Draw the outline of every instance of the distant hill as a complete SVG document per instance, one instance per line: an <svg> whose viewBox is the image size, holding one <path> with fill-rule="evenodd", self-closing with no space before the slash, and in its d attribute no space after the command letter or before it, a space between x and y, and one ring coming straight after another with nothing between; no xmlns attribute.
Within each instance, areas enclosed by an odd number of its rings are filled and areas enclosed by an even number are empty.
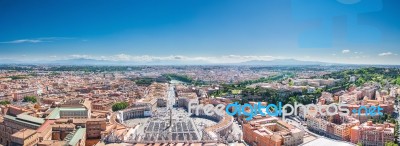
<svg viewBox="0 0 400 146"><path fill-rule="evenodd" d="M39 64L62 65L250 65L271 66L275 66L298 65L337 65L339 64L314 61L304 61L293 59L277 59L268 61L262 60L254 60L238 63L218 63L216 64L205 61L195 61L173 60L155 60L146 62L124 61L99 60L82 58L75 59L58 60L52 61L28 61L30 62L22 61L18 61L6 59L0 60L0 64Z"/></svg>
<svg viewBox="0 0 400 146"><path fill-rule="evenodd" d="M12 64L21 63L19 61L15 61L10 59L0 59L0 64Z"/></svg>
<svg viewBox="0 0 400 146"><path fill-rule="evenodd" d="M92 59L78 58L79 59L75 59L59 60L47 62L43 62L46 64L66 65L118 65L118 62L115 61L99 60Z"/></svg>
<svg viewBox="0 0 400 146"><path fill-rule="evenodd" d="M77 59L68 59L64 60L46 61L45 60L39 61L23 61L9 60L11 59L5 60L0 60L0 64L23 64L36 65L40 64L59 65L118 65L119 62L113 61L100 60L90 59L79 58Z"/></svg>
<svg viewBox="0 0 400 146"><path fill-rule="evenodd" d="M262 65L271 66L278 65L276 66L293 65L331 65L335 63L330 63L314 61L304 61L293 59L276 59L274 60L267 61L263 60L256 60L248 61L240 63L237 64L240 65Z"/></svg>

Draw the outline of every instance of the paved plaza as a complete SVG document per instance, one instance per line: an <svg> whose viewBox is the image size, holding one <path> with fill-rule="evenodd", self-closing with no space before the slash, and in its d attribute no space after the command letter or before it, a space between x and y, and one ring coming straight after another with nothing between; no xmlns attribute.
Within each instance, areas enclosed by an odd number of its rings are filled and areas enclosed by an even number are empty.
<svg viewBox="0 0 400 146"><path fill-rule="evenodd" d="M203 140L203 133L205 128L216 125L219 122L209 119L200 117L190 116L186 110L182 108L174 107L175 101L174 88L171 86L168 92L167 103L167 107L159 107L153 112L151 117L143 118L137 118L126 120L122 123L128 126L133 127L137 125L139 126L131 137L129 141L136 142L152 143L156 142L160 143L173 141L176 142L199 142ZM240 127L235 122L232 127L232 131L228 132L231 134L223 136L227 139L231 139L230 142L240 141L242 138L242 132Z"/></svg>
<svg viewBox="0 0 400 146"><path fill-rule="evenodd" d="M149 118L144 118L127 120L124 124L133 124L142 123L138 129L136 136L132 137L135 141L148 142L159 142L172 141L196 141L201 140L201 132L197 126L189 116L187 112L183 109L179 108L172 108L171 111L167 108L158 108L153 117Z"/></svg>

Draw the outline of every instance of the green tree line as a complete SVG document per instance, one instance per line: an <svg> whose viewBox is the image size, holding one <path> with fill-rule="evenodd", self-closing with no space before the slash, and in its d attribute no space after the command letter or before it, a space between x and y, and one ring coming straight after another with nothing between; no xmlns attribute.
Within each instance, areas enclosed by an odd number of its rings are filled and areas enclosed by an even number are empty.
<svg viewBox="0 0 400 146"><path fill-rule="evenodd" d="M117 111L127 108L129 105L129 103L125 102L118 102L114 104L113 103L112 109L113 111Z"/></svg>

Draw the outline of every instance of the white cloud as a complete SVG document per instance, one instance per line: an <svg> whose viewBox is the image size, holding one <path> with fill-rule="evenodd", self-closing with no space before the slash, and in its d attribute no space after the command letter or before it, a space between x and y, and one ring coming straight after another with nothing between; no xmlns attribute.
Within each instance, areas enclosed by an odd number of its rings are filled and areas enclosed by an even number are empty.
<svg viewBox="0 0 400 146"><path fill-rule="evenodd" d="M75 54L74 55L70 55L71 58L76 59L80 58L85 59L95 59L89 55L85 55Z"/></svg>
<svg viewBox="0 0 400 146"><path fill-rule="evenodd" d="M350 53L350 50L342 50L342 52L343 54Z"/></svg>
<svg viewBox="0 0 400 146"><path fill-rule="evenodd" d="M378 54L378 56L384 56L397 55L392 53L392 52L386 52Z"/></svg>
<svg viewBox="0 0 400 146"><path fill-rule="evenodd" d="M52 42L56 40L72 39L74 38L64 37L42 37L42 38L26 39L21 39L9 41L1 42L0 43L11 44L30 43L37 43L48 42Z"/></svg>
<svg viewBox="0 0 400 146"><path fill-rule="evenodd" d="M155 56L145 55L137 56L125 54L121 54L106 56L96 56L80 54L75 54L73 55L67 56L67 57L63 59L89 59L98 60L117 61L138 62L142 62L163 61L202 61L212 63L237 63L246 61L257 60L264 60L264 61L276 59L286 59L283 57L264 56L240 55L234 55L214 56L210 57L202 56L187 56L179 55L159 56Z"/></svg>
<svg viewBox="0 0 400 146"><path fill-rule="evenodd" d="M21 39L19 40L15 40L11 41L1 42L0 43L7 43L11 44L26 43L39 43L44 41L37 39Z"/></svg>

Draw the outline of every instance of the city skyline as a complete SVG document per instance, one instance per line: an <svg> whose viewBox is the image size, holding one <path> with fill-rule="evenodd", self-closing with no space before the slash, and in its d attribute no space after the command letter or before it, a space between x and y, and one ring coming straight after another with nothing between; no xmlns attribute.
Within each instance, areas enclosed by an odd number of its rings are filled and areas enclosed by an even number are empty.
<svg viewBox="0 0 400 146"><path fill-rule="evenodd" d="M38 3L31 1L0 1L0 18L2 18L0 31L0 62L13 62L50 61L76 59L87 59L109 61L140 62L174 61L185 62L203 62L212 64L237 63L255 60L293 59L305 61L316 61L332 63L353 64L387 64L394 65L400 63L399 48L400 30L399 11L396 7L398 1L382 0L361 1L354 4L347 0L339 0L324 4L314 11L300 11L313 5L295 0L275 1L254 1L250 2L236 1L184 1L178 0L169 2L154 0L150 1L112 2L99 1L71 2L63 1L59 2L45 1ZM370 27L378 32L377 38L360 37L359 40L347 39L353 30L349 24L347 13L355 14L357 24ZM331 36L315 38L315 45L306 40L311 38L305 37L303 33L322 26L324 18L331 20ZM322 9L335 9L339 6L342 10L338 13L330 13ZM356 5L376 6L372 8L361 8ZM363 31L357 36L368 36L369 33ZM315 12L319 13L315 16L309 15ZM332 42L327 44L321 44L321 42ZM355 11L347 11L348 7ZM318 3L317 0L310 3Z"/></svg>

